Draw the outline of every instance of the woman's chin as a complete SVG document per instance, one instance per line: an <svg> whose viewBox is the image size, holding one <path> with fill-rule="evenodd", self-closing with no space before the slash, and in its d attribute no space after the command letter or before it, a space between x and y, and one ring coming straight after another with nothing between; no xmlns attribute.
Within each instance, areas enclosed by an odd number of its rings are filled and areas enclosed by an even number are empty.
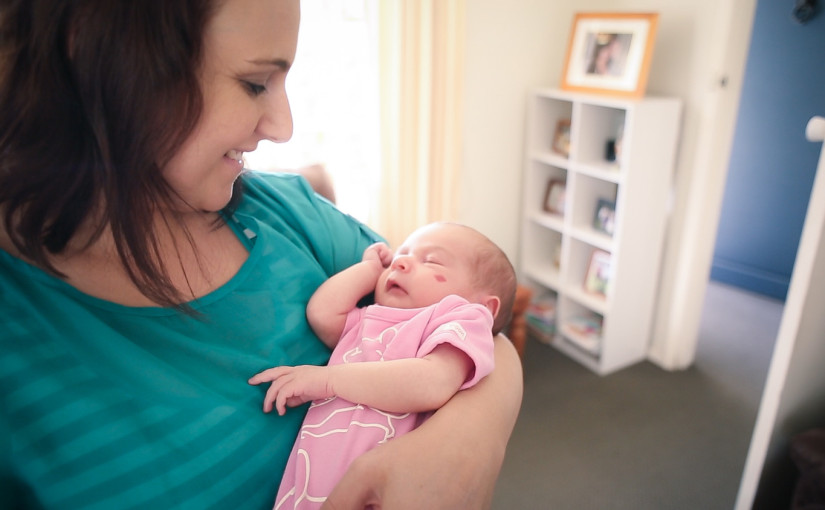
<svg viewBox="0 0 825 510"><path fill-rule="evenodd" d="M203 196L199 204L199 209L203 211L216 212L223 210L228 205L232 198L235 188L235 183L240 176L240 172L232 181L223 183L218 187L212 188L214 190Z"/></svg>
<svg viewBox="0 0 825 510"><path fill-rule="evenodd" d="M194 200L188 202L181 206L181 211L192 211L200 213L216 213L222 211L229 203L233 195L233 187L231 186L227 189L201 196Z"/></svg>
<svg viewBox="0 0 825 510"><path fill-rule="evenodd" d="M202 210L208 212L218 212L224 209L229 203L231 201L232 195L231 191L222 198L214 200L207 204Z"/></svg>

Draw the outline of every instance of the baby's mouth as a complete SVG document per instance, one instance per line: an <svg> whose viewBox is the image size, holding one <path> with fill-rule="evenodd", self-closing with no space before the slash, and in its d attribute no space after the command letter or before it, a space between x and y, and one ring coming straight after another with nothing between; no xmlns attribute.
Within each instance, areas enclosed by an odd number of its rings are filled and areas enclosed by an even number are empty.
<svg viewBox="0 0 825 510"><path fill-rule="evenodd" d="M400 292L404 292L404 289L394 280L391 279L386 282L385 290L389 293L396 291Z"/></svg>

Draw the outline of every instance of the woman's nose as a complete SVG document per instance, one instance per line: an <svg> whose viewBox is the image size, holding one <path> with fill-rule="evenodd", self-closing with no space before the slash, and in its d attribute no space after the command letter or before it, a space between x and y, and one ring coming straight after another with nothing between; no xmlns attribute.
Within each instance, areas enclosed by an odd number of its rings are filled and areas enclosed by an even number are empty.
<svg viewBox="0 0 825 510"><path fill-rule="evenodd" d="M260 136L277 143L287 142L291 137L293 132L293 124L291 111L287 95L284 87L269 91L261 117L259 120L257 130Z"/></svg>

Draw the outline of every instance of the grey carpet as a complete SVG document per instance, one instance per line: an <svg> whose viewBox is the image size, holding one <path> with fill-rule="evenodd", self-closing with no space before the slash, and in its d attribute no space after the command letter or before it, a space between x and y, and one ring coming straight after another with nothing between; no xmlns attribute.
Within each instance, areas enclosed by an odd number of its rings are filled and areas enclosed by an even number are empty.
<svg viewBox="0 0 825 510"><path fill-rule="evenodd" d="M706 298L695 365L685 371L667 372L646 361L606 377L599 377L551 347L530 339L524 359L525 393L522 408L496 488L493 510L567 509L674 509L697 510L729 509L733 507L782 311L781 302L711 282Z"/></svg>

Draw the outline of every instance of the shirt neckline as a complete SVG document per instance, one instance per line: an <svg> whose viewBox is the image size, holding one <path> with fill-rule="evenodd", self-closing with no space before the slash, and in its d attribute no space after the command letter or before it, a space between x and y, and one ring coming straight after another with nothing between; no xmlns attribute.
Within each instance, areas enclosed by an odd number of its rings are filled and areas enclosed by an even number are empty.
<svg viewBox="0 0 825 510"><path fill-rule="evenodd" d="M53 287L73 298L90 304L96 307L122 313L152 316L173 315L179 313L176 308L153 306L129 306L93 296L78 289L63 280L24 260L13 255L0 247L0 257L5 258L25 277L38 281L42 284ZM195 311L219 300L232 291L241 283L256 264L262 251L261 240L262 233L254 220L245 222L240 220L247 218L244 214L237 212L230 216L221 213L221 217L248 251L248 256L239 269L227 282L203 296L185 303Z"/></svg>

